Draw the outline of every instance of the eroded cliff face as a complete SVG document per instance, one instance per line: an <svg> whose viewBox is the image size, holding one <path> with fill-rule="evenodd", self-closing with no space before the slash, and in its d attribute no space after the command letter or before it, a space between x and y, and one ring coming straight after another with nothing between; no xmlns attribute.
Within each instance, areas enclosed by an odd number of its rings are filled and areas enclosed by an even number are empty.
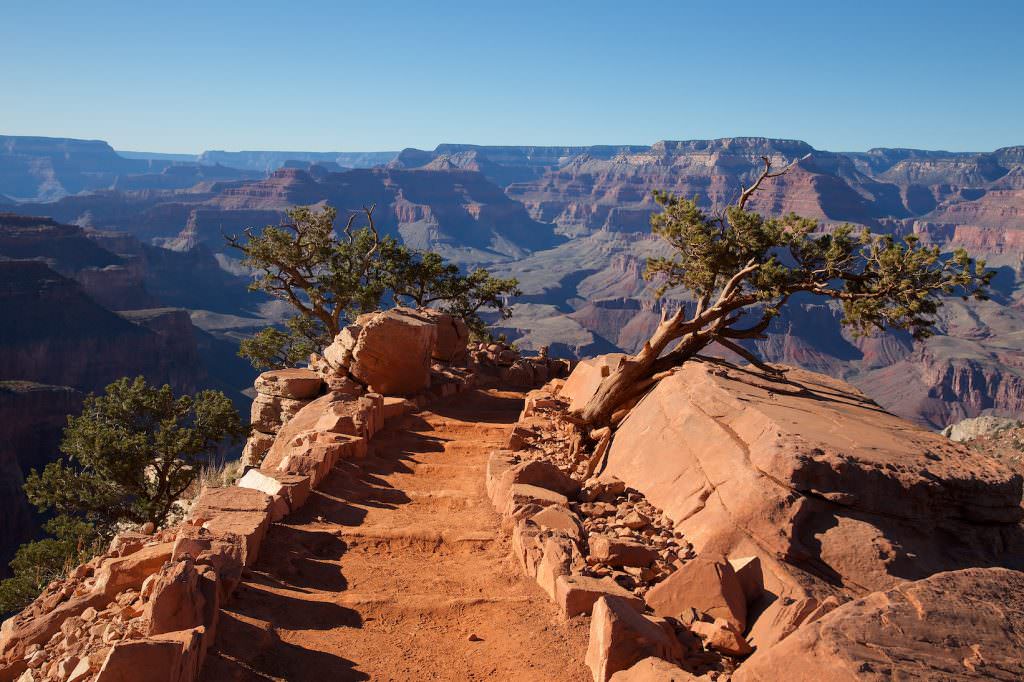
<svg viewBox="0 0 1024 682"><path fill-rule="evenodd" d="M31 382L0 380L0 576L5 577L9 574L8 564L15 550L20 544L33 538L38 523L34 512L23 493L24 474L33 468L40 470L57 455L61 435L68 416L80 410L83 393L67 386L53 386Z"/></svg>

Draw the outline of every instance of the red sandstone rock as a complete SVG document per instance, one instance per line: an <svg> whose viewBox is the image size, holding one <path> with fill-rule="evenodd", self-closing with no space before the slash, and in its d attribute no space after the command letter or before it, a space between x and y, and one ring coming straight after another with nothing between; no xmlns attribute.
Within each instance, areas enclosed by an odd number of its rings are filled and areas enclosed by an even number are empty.
<svg viewBox="0 0 1024 682"><path fill-rule="evenodd" d="M187 559L171 565L156 576L155 581L150 589L150 596L145 608L144 614L149 624L148 635L155 635L182 630L187 630L204 625L204 614L206 610L206 600L200 585L201 577L192 560Z"/></svg>
<svg viewBox="0 0 1024 682"><path fill-rule="evenodd" d="M543 555L541 532L537 525L519 518L513 525L511 535L512 552L528 576L535 578L537 574L537 567Z"/></svg>
<svg viewBox="0 0 1024 682"><path fill-rule="evenodd" d="M582 540L583 530L580 520L573 512L566 508L557 505L548 507L530 517L530 520L544 530L548 530L566 536L578 543Z"/></svg>
<svg viewBox="0 0 1024 682"><path fill-rule="evenodd" d="M502 482L499 486L499 492L505 487L517 484L525 484L544 488L558 493L567 497L574 497L579 489L578 483L549 462L541 460L530 460L515 465L503 475Z"/></svg>
<svg viewBox="0 0 1024 682"><path fill-rule="evenodd" d="M659 558L657 551L648 545L636 541L602 535L591 535L589 539L590 556L604 564L617 567L644 567L649 566Z"/></svg>
<svg viewBox="0 0 1024 682"><path fill-rule="evenodd" d="M745 656L751 653L753 649L734 625L725 619L721 618L715 618L714 622L695 621L690 626L690 630L701 638L707 648L731 656Z"/></svg>
<svg viewBox="0 0 1024 682"><path fill-rule="evenodd" d="M617 597L602 596L596 603L593 610L586 661L592 672L595 682L605 682L616 672L627 669L639 661L650 656L673 660L679 659L682 653L681 646L674 636L671 626L664 622L641 615L627 602Z"/></svg>
<svg viewBox="0 0 1024 682"><path fill-rule="evenodd" d="M603 378L609 375L611 371L625 355L621 354L609 354L580 361L573 370L559 392L559 397L569 402L569 411L581 410L595 393Z"/></svg>
<svg viewBox="0 0 1024 682"><path fill-rule="evenodd" d="M890 588L898 582L965 565L1005 564L1024 568L1024 541L1020 531L1022 479L1000 464L887 413L843 382L794 368L778 381L757 372L693 361L659 383L622 422L612 443L603 477L616 476L664 511L700 555L710 553L738 556L756 554L761 559L766 589L776 598L761 619L775 624L750 640L762 648L820 606L828 596Z"/></svg>
<svg viewBox="0 0 1024 682"><path fill-rule="evenodd" d="M581 614L590 615L597 600L604 596L613 596L623 600L639 612L643 610L644 605L643 600L623 588L610 577L597 578L575 574L560 575L556 580L554 600L559 607L564 617L568 619Z"/></svg>
<svg viewBox="0 0 1024 682"><path fill-rule="evenodd" d="M500 484L502 477L517 463L516 458L509 450L496 450L491 452L489 457L485 476L487 493L493 504L497 507L498 503L496 492L501 488Z"/></svg>
<svg viewBox="0 0 1024 682"><path fill-rule="evenodd" d="M761 597L764 593L764 578L760 560L756 555L751 557L731 558L727 560L734 571L741 586L748 605Z"/></svg>
<svg viewBox="0 0 1024 682"><path fill-rule="evenodd" d="M517 509L531 505L536 505L540 508L546 507L550 505L567 506L568 502L567 498L559 493L538 486L523 484L512 484L509 489L504 499L505 503L500 509L506 515L513 515Z"/></svg>
<svg viewBox="0 0 1024 682"><path fill-rule="evenodd" d="M436 339L431 351L431 358L446 362L455 362L464 361L467 354L467 346L469 339L469 331L463 319L432 309L418 309L417 313L433 322L437 330Z"/></svg>
<svg viewBox="0 0 1024 682"><path fill-rule="evenodd" d="M147 577L155 573L171 557L174 542L164 542L141 548L135 552L122 557L104 560L96 571L96 580L94 591L103 594L110 600L119 592L128 588L138 588Z"/></svg>
<svg viewBox="0 0 1024 682"><path fill-rule="evenodd" d="M416 410L416 406L414 402L404 398L387 396L383 398L383 418L387 421L399 418Z"/></svg>
<svg viewBox="0 0 1024 682"><path fill-rule="evenodd" d="M97 677L95 682L191 682L197 679L202 662L201 651L201 642L205 634L202 628L179 632L142 639L121 641L112 647Z"/></svg>
<svg viewBox="0 0 1024 682"><path fill-rule="evenodd" d="M215 535L226 534L234 534L242 538L243 544L242 558L243 565L250 566L255 560L264 537L269 526L272 501L271 497L260 491L236 487L204 489L193 505L190 514L190 519L193 524L202 526Z"/></svg>
<svg viewBox="0 0 1024 682"><path fill-rule="evenodd" d="M307 400L315 398L319 395L323 382L321 376L312 370L299 368L289 368L265 372L258 376L253 384L258 394L298 400Z"/></svg>
<svg viewBox="0 0 1024 682"><path fill-rule="evenodd" d="M259 466L275 439L274 435L253 430L250 434L243 449L240 459L243 464L251 466Z"/></svg>
<svg viewBox="0 0 1024 682"><path fill-rule="evenodd" d="M775 682L780 679L795 682L856 682L900 679L939 682L980 679L1009 681L1024 679L1024 573L998 568L976 568L940 573L923 580L911 582L846 603L812 623L804 625L779 644L760 650L739 667L733 682Z"/></svg>
<svg viewBox="0 0 1024 682"><path fill-rule="evenodd" d="M722 618L740 632L746 629L746 598L740 581L731 565L720 556L702 554L686 563L663 581L651 589L646 596L647 603L658 616L681 618L691 608L716 618Z"/></svg>
<svg viewBox="0 0 1024 682"><path fill-rule="evenodd" d="M250 422L253 428L257 431L265 433L276 433L310 401L298 400L269 395L258 394L251 407Z"/></svg>
<svg viewBox="0 0 1024 682"><path fill-rule="evenodd" d="M197 566L210 566L215 570L220 588L220 600L226 599L234 590L240 580L245 549L245 539L237 534L226 532L215 534L207 528L184 523L179 529L174 543L171 561L178 562L186 558L194 560Z"/></svg>
<svg viewBox="0 0 1024 682"><path fill-rule="evenodd" d="M541 588L547 593L552 600L556 600L556 581L561 577L571 574L573 567L582 568L583 560L575 543L567 538L559 537L549 537L544 542L543 553L536 569L536 579Z"/></svg>
<svg viewBox="0 0 1024 682"><path fill-rule="evenodd" d="M437 326L429 319L408 308L395 308L390 310L362 316L357 320L358 335L350 349L351 359L347 367L352 376L376 392L391 395L413 395L427 388L430 381L430 361L437 337ZM345 352L334 352L330 348L325 351L325 357L344 356ZM335 343L347 346L351 341L340 337Z"/></svg>
<svg viewBox="0 0 1024 682"><path fill-rule="evenodd" d="M617 672L609 678L611 682L691 682L697 680L710 680L706 675L698 677L667 661L656 657L649 657L640 661L628 669Z"/></svg>

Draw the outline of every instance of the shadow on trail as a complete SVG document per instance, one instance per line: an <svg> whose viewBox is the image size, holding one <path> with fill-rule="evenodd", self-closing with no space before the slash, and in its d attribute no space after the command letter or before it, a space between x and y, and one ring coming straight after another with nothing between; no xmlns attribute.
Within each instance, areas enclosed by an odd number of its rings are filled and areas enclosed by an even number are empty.
<svg viewBox="0 0 1024 682"><path fill-rule="evenodd" d="M447 438L423 416L412 414L390 425L372 439L367 458L357 462L339 462L302 508L271 527L263 543L259 559L222 612L216 642L203 669L204 681L285 679L293 682L370 679L353 661L341 656L295 644L311 645L317 639L304 639L302 631L330 632L364 627L360 612L337 603L337 595L350 588L340 562L350 547L334 528L362 526L370 509L397 509L412 502L409 493L395 486L395 473L412 473L425 454L444 452ZM455 400L443 401L430 406L433 413L456 421L507 424L514 422L522 406L522 398L476 391Z"/></svg>
<svg viewBox="0 0 1024 682"><path fill-rule="evenodd" d="M510 424L516 421L523 407L524 402L522 397L496 395L479 390L475 390L462 399L442 402L431 406L431 410L437 415L472 423L479 422L488 422L498 424Z"/></svg>
<svg viewBox="0 0 1024 682"><path fill-rule="evenodd" d="M203 679L212 682L263 682L283 679L292 682L321 682L328 680L343 682L357 682L370 679L368 675L355 669L356 663L343 657L309 649L281 640L270 624L253 624L226 610L221 613L218 631L218 648L210 652L203 669ZM297 604L298 610L304 608L306 604Z"/></svg>

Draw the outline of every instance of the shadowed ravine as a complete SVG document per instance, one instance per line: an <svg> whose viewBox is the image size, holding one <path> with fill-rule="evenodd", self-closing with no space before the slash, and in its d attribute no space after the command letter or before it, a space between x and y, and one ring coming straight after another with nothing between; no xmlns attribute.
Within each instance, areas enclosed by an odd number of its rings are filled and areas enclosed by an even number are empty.
<svg viewBox="0 0 1024 682"><path fill-rule="evenodd" d="M583 661L587 634L581 621L564 623L537 584L522 575L484 491L484 470L489 450L502 445L522 405L521 393L473 391L392 423L373 439L369 458L357 466L341 463L302 509L271 527L259 561L221 613L217 642L205 665L203 679L211 682L225 680L483 680L589 680Z"/></svg>

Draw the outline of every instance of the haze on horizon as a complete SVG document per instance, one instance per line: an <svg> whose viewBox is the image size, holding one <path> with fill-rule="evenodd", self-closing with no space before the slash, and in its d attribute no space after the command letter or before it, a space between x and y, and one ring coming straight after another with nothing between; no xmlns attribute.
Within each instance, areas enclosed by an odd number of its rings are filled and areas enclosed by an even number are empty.
<svg viewBox="0 0 1024 682"><path fill-rule="evenodd" d="M433 148L440 142L548 145L649 144L658 140L753 136L802 139L819 149L854 151L883 146L979 152L1024 142L1019 117L1024 105L1024 57L1018 47L1024 3L999 0L975 6L951 2L870 2L830 7L810 2L755 3L744 0L722 5L703 3L524 2L498 8L454 2L431 6L399 0L386 8L359 3L309 2L298 8L256 1L241 10L226 3L143 6L129 2L8 4L0 30L0 134L104 139L120 150L194 154L205 149L243 150L364 151Z"/></svg>

